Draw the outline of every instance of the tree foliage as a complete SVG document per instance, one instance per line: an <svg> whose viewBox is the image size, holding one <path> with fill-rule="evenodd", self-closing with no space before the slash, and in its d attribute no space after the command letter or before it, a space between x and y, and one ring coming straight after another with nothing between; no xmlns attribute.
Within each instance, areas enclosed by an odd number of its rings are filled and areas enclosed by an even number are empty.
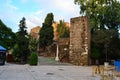
<svg viewBox="0 0 120 80"><path fill-rule="evenodd" d="M54 34L52 24L54 20L54 18L53 20L54 16L53 13L48 13L43 24L42 23L42 27L39 33L40 37L39 38L39 47L41 48L43 48L46 49L44 48L52 44L53 42L54 35L53 32Z"/></svg>
<svg viewBox="0 0 120 80"><path fill-rule="evenodd" d="M20 19L20 21L19 24L20 22L19 27L19 31L16 33L17 37L17 42L14 48L14 49L13 53L16 60L17 61L23 63L25 63L27 60L29 52L29 43L28 34L26 28L27 30L26 24L24 16L21 21Z"/></svg>
<svg viewBox="0 0 120 80"><path fill-rule="evenodd" d="M120 3L116 0L74 0L75 4L81 5L80 6L80 14L81 14L88 17L90 22L88 23L90 23L91 31L91 49L98 48L99 48L101 53L106 53L105 50L104 44L108 44L109 48L108 46L109 57L116 59L116 57L119 52L120 48L118 45L120 45L120 42L119 35L118 31L120 27ZM113 54L116 54L116 55L113 56ZM104 54L102 55L104 58Z"/></svg>
<svg viewBox="0 0 120 80"><path fill-rule="evenodd" d="M120 24L120 13L119 15L120 11L120 3L116 0L74 0L76 4L79 4L80 6L80 12L81 14L89 17L90 21L90 26L99 29L97 28L103 29L107 28L106 27L110 29L118 29L118 28Z"/></svg>
<svg viewBox="0 0 120 80"><path fill-rule="evenodd" d="M38 63L38 56L36 52L32 52L30 55L29 64L32 65L37 65Z"/></svg>
<svg viewBox="0 0 120 80"><path fill-rule="evenodd" d="M95 59L99 59L100 57L100 53L99 49L94 48L93 50L92 48L91 55L90 54L91 58Z"/></svg>
<svg viewBox="0 0 120 80"><path fill-rule="evenodd" d="M60 20L58 25L57 26L57 31L59 35L60 38L68 38L70 36L70 32L68 27L67 27L65 22L61 20Z"/></svg>
<svg viewBox="0 0 120 80"><path fill-rule="evenodd" d="M3 23L1 19L0 22L0 45L1 45L8 49L8 50L12 48L13 48L13 46L15 43L15 34L16 33L12 32L12 30Z"/></svg>
<svg viewBox="0 0 120 80"><path fill-rule="evenodd" d="M34 38L31 36L29 36L29 48L31 52L37 52L38 40Z"/></svg>

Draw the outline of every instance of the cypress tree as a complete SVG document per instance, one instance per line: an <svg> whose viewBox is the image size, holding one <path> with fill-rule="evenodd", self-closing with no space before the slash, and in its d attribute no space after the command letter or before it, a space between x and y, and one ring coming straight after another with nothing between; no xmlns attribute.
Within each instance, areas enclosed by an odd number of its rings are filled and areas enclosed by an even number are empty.
<svg viewBox="0 0 120 80"><path fill-rule="evenodd" d="M52 24L54 20L53 17L54 17L53 13L48 13L43 24L42 23L42 27L39 33L40 37L39 38L39 47L45 49L45 48L53 43L54 34L52 33L54 33L53 30Z"/></svg>

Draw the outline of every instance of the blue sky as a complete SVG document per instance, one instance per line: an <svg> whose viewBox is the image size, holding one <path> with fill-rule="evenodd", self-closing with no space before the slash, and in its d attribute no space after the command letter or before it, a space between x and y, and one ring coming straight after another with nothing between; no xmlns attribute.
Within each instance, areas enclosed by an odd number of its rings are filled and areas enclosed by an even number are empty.
<svg viewBox="0 0 120 80"><path fill-rule="evenodd" d="M48 13L52 12L54 15L54 19L55 21L59 21L60 19L64 19L64 21L69 22L71 17L72 18L75 17L80 16L79 13L79 6L74 4L74 0L1 0L0 3L0 19L9 27L15 32L17 32L19 28L18 26L19 22L22 18L23 17L27 18L26 19L26 23L28 28L28 33L30 30L30 29L36 26L42 26L42 22L43 23L45 18Z"/></svg>
<svg viewBox="0 0 120 80"><path fill-rule="evenodd" d="M19 22L22 18L23 17L27 18L26 19L26 23L28 28L28 33L30 30L30 29L36 26L42 26L42 22L43 23L45 18L48 13L52 12L54 15L54 20L57 21L61 20L61 19L67 22L70 22L70 18L76 17L80 16L79 11L80 11L79 6L74 4L74 0L0 0L0 19L9 27L15 32L17 32L19 28L18 26ZM120 0L117 0L119 1L120 1Z"/></svg>

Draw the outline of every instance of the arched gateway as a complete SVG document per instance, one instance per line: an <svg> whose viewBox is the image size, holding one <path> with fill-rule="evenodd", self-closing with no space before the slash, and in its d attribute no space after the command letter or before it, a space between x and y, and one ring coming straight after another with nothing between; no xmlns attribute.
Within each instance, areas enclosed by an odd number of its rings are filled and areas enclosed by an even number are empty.
<svg viewBox="0 0 120 80"><path fill-rule="evenodd" d="M89 61L89 57L90 45L90 30L88 20L88 18L83 16L81 17L71 18L70 25L70 39L69 54L69 59L72 64L81 65L88 65Z"/></svg>

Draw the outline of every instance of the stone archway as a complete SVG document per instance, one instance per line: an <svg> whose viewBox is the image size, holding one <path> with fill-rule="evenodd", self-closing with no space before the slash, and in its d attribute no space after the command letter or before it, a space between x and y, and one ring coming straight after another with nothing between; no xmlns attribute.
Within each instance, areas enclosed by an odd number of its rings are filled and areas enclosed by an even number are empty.
<svg viewBox="0 0 120 80"><path fill-rule="evenodd" d="M89 57L90 45L90 30L88 20L88 18L84 16L81 17L71 18L70 25L70 43L69 50L70 48L69 53L69 59L72 64L79 65L88 65L89 61Z"/></svg>

